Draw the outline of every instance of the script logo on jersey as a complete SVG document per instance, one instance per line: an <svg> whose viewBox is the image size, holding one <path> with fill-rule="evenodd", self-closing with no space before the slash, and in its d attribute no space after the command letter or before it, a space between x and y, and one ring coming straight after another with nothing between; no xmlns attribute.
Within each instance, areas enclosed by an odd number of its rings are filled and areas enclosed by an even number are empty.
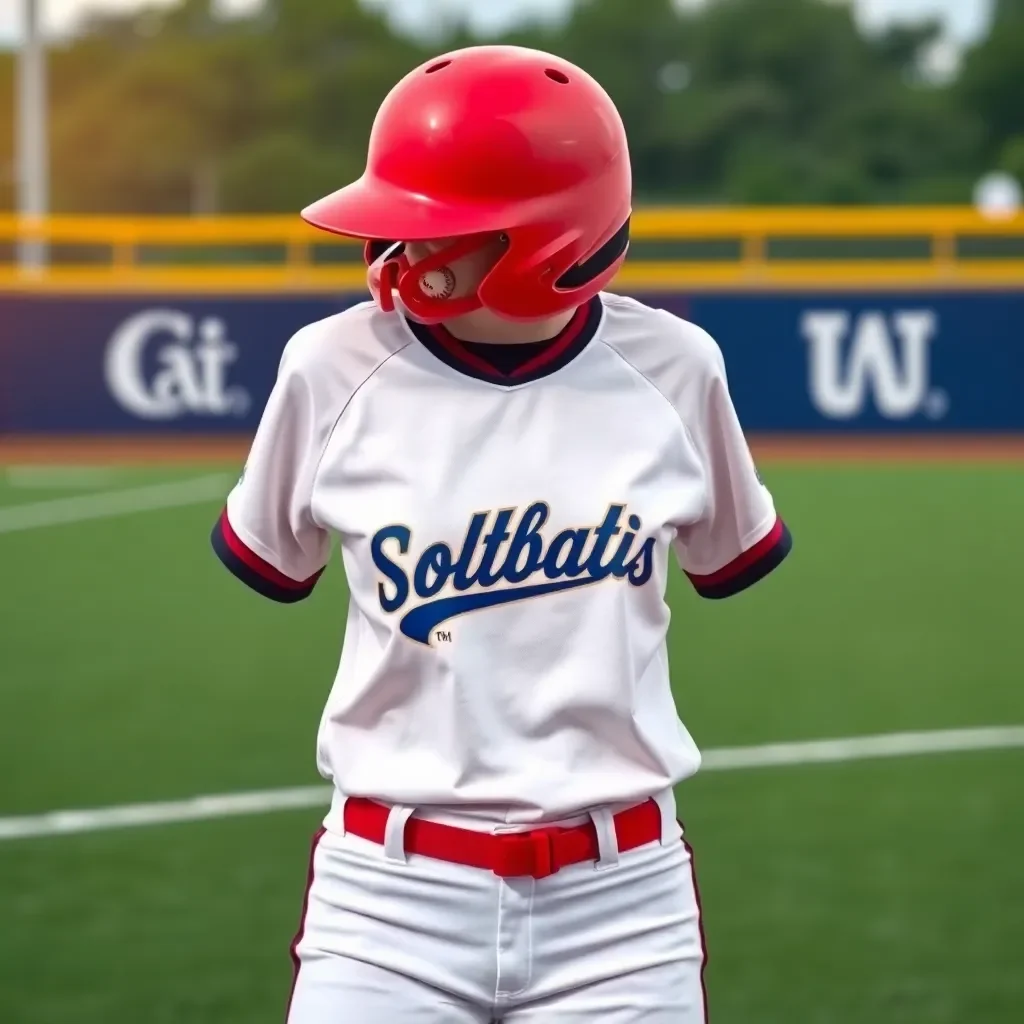
<svg viewBox="0 0 1024 1024"><path fill-rule="evenodd" d="M930 345L937 333L937 320L933 310L900 310L888 317L882 311L865 311L851 324L850 313L840 310L807 311L802 318L801 329L809 347L809 392L813 404L822 415L835 420L850 420L864 412L869 389L877 412L886 419L903 420L919 413L936 420L948 412L948 395L930 386Z"/></svg>
<svg viewBox="0 0 1024 1024"><path fill-rule="evenodd" d="M242 387L227 385L228 368L238 359L238 347L227 340L225 322L212 316L198 320L179 310L156 308L137 313L121 324L110 338L105 355L105 378L110 393L125 410L143 419L159 421L172 420L188 414L214 416L243 416L249 409L250 396Z"/></svg>
<svg viewBox="0 0 1024 1024"><path fill-rule="evenodd" d="M403 615L399 627L404 636L421 643L428 643L431 632L444 621L467 612L595 584L612 578L640 587L650 580L653 570L655 537L640 538L642 520L621 504L611 505L600 524L563 530L551 537L542 531L551 511L545 502L535 502L523 510L517 508L476 512L470 519L464 538L454 546L439 541L422 548L415 560L403 558L410 553L413 537L410 527L395 523L377 531L371 541L372 561L387 581L378 584L379 605L389 615L412 605Z"/></svg>

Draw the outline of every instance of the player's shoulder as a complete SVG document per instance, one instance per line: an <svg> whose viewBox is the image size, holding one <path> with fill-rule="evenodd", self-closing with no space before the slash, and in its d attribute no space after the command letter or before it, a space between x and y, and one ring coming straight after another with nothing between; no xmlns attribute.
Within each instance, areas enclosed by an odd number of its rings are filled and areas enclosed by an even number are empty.
<svg viewBox="0 0 1024 1024"><path fill-rule="evenodd" d="M651 307L631 297L602 293L605 317L600 336L604 343L618 354L623 361L644 377L667 398L674 403L678 402L686 391L706 385L708 381L724 376L724 363L720 347L711 335L701 327L666 310Z"/></svg>
<svg viewBox="0 0 1024 1024"><path fill-rule="evenodd" d="M326 378L364 379L391 356L410 343L395 315L381 312L374 302L365 301L304 326L294 333L285 345L281 362L281 373L313 379Z"/></svg>

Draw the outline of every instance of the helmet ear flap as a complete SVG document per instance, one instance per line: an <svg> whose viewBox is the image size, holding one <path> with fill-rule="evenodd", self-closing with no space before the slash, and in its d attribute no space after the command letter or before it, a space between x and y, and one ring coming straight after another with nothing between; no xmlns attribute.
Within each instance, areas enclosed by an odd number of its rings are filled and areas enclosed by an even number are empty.
<svg viewBox="0 0 1024 1024"><path fill-rule="evenodd" d="M399 273L399 267L396 261L386 261L381 269L379 292L379 298L380 306L383 312L391 312L395 310L394 294L398 287Z"/></svg>
<svg viewBox="0 0 1024 1024"><path fill-rule="evenodd" d="M404 245L400 243L371 240L364 244L364 259L367 264L367 280L370 291L383 312L392 312L395 308L394 294L397 290L402 267Z"/></svg>

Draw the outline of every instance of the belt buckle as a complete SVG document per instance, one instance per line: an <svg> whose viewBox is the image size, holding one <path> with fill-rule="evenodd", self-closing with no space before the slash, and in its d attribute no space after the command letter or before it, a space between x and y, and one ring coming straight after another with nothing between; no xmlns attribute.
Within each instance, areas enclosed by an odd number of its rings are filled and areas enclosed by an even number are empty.
<svg viewBox="0 0 1024 1024"><path fill-rule="evenodd" d="M496 834L496 861L492 869L497 876L503 878L530 877L537 879L548 877L559 869L555 855L554 838L557 833L556 829L538 829L520 833Z"/></svg>

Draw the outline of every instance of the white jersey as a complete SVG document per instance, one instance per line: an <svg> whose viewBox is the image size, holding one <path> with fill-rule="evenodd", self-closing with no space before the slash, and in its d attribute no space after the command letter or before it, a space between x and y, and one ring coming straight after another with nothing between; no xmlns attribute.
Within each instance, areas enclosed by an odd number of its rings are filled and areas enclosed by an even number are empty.
<svg viewBox="0 0 1024 1024"><path fill-rule="evenodd" d="M255 589L276 600L298 600L310 594L338 536L350 595L343 651L318 733L317 766L342 795L493 817L516 825L562 819L599 805L635 803L666 789L697 770L701 756L673 706L666 641L670 613L665 598L671 551L702 595L722 598L758 580L783 559L791 541L754 466L729 395L720 348L701 328L627 298L604 293L587 305L545 353L506 377L448 334L362 304L300 330L288 344L243 475L214 534L214 546L229 568Z"/></svg>

